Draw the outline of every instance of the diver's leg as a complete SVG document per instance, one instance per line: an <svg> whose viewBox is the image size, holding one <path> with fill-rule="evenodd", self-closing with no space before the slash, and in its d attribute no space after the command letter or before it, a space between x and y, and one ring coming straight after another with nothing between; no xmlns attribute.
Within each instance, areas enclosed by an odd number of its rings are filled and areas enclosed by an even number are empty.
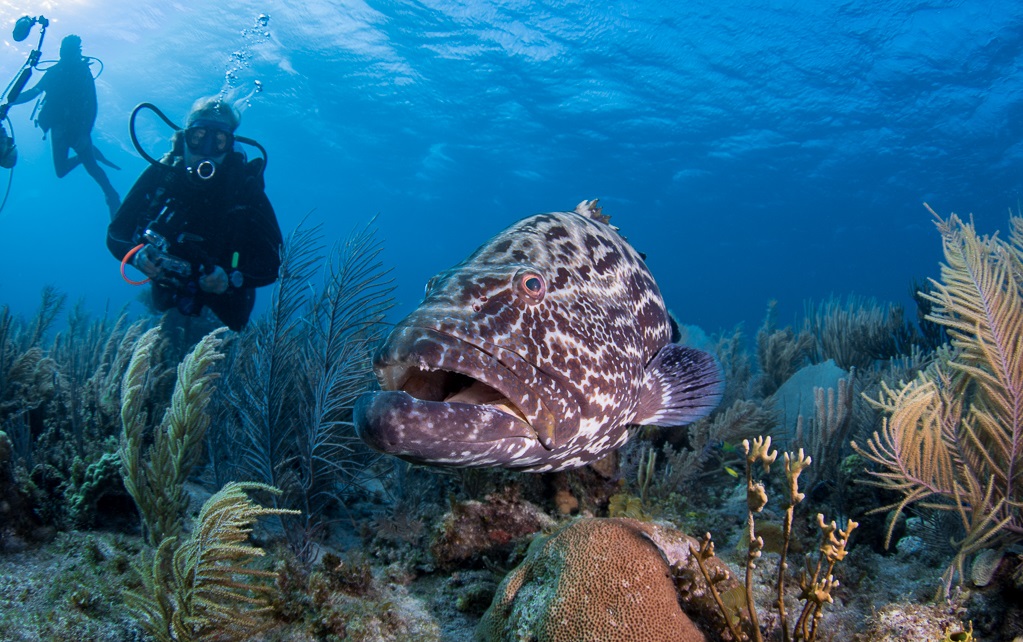
<svg viewBox="0 0 1023 642"><path fill-rule="evenodd" d="M214 295L205 293L202 299L203 303L209 307L220 320L232 330L239 331L243 329L247 323L255 303L255 288L240 288L238 289L230 289L221 295Z"/></svg>
<svg viewBox="0 0 1023 642"><path fill-rule="evenodd" d="M62 178L81 163L80 157L69 158L71 143L70 137L64 132L53 129L51 132L51 139L52 157L55 171L57 178Z"/></svg>
<svg viewBox="0 0 1023 642"><path fill-rule="evenodd" d="M120 205L120 197L105 173L96 161L95 150L90 136L86 135L79 139L74 148L77 153L81 163L89 174L103 190L108 208L112 218Z"/></svg>
<svg viewBox="0 0 1023 642"><path fill-rule="evenodd" d="M155 283L153 283L150 291L152 304L156 311L163 312L175 307L176 303L176 294L174 290Z"/></svg>
<svg viewBox="0 0 1023 642"><path fill-rule="evenodd" d="M93 150L95 157L98 162L106 165L114 169L119 170L122 168L108 159L104 156L100 149L93 144Z"/></svg>

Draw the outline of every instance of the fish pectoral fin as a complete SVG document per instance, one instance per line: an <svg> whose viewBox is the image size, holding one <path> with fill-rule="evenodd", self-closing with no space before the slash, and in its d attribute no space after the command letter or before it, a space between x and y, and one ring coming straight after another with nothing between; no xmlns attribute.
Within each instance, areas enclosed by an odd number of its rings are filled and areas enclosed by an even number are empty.
<svg viewBox="0 0 1023 642"><path fill-rule="evenodd" d="M696 349L675 344L668 344L661 349L648 365L645 371L636 415L631 423L642 425L677 426L688 424L708 415L720 402L724 387L724 381L720 366L712 355Z"/></svg>

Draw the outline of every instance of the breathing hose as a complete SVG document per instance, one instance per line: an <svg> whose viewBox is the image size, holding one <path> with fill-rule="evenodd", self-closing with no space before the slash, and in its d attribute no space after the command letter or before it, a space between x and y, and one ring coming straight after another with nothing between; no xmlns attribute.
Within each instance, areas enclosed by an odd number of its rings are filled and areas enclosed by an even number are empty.
<svg viewBox="0 0 1023 642"><path fill-rule="evenodd" d="M140 155L152 165L161 165L160 161L149 155L142 147L137 137L135 124L138 113L143 109L149 109L160 118L172 129L176 131L182 130L156 106L148 102L144 102L137 105L132 111L129 122L129 132L133 145ZM235 141L250 145L258 149L263 159L262 167L260 169L260 176L264 175L268 159L267 150L256 140L242 136L235 136Z"/></svg>

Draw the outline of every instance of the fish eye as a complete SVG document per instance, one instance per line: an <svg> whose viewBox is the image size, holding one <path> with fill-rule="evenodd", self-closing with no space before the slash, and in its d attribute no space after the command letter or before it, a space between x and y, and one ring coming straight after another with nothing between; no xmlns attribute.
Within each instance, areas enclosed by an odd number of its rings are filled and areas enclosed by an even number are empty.
<svg viewBox="0 0 1023 642"><path fill-rule="evenodd" d="M525 298L527 303L534 304L538 303L543 300L546 293L547 287L545 280L541 274L533 271L527 271L519 274L516 280L517 291Z"/></svg>

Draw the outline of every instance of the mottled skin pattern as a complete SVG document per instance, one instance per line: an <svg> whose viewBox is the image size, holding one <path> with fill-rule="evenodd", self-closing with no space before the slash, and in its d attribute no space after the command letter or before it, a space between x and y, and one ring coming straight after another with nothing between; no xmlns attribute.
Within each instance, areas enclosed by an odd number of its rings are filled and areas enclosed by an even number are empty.
<svg viewBox="0 0 1023 642"><path fill-rule="evenodd" d="M356 408L356 425L366 442L381 450L416 462L463 466L499 466L536 471L571 468L592 462L628 440L628 425L636 421L647 365L671 339L671 325L660 291L642 259L591 202L583 202L575 211L538 214L519 221L486 243L463 262L431 279L422 305L396 326L375 361L383 392L366 395ZM453 389L443 372L465 374ZM451 399L450 395L474 380L484 382Z"/></svg>

